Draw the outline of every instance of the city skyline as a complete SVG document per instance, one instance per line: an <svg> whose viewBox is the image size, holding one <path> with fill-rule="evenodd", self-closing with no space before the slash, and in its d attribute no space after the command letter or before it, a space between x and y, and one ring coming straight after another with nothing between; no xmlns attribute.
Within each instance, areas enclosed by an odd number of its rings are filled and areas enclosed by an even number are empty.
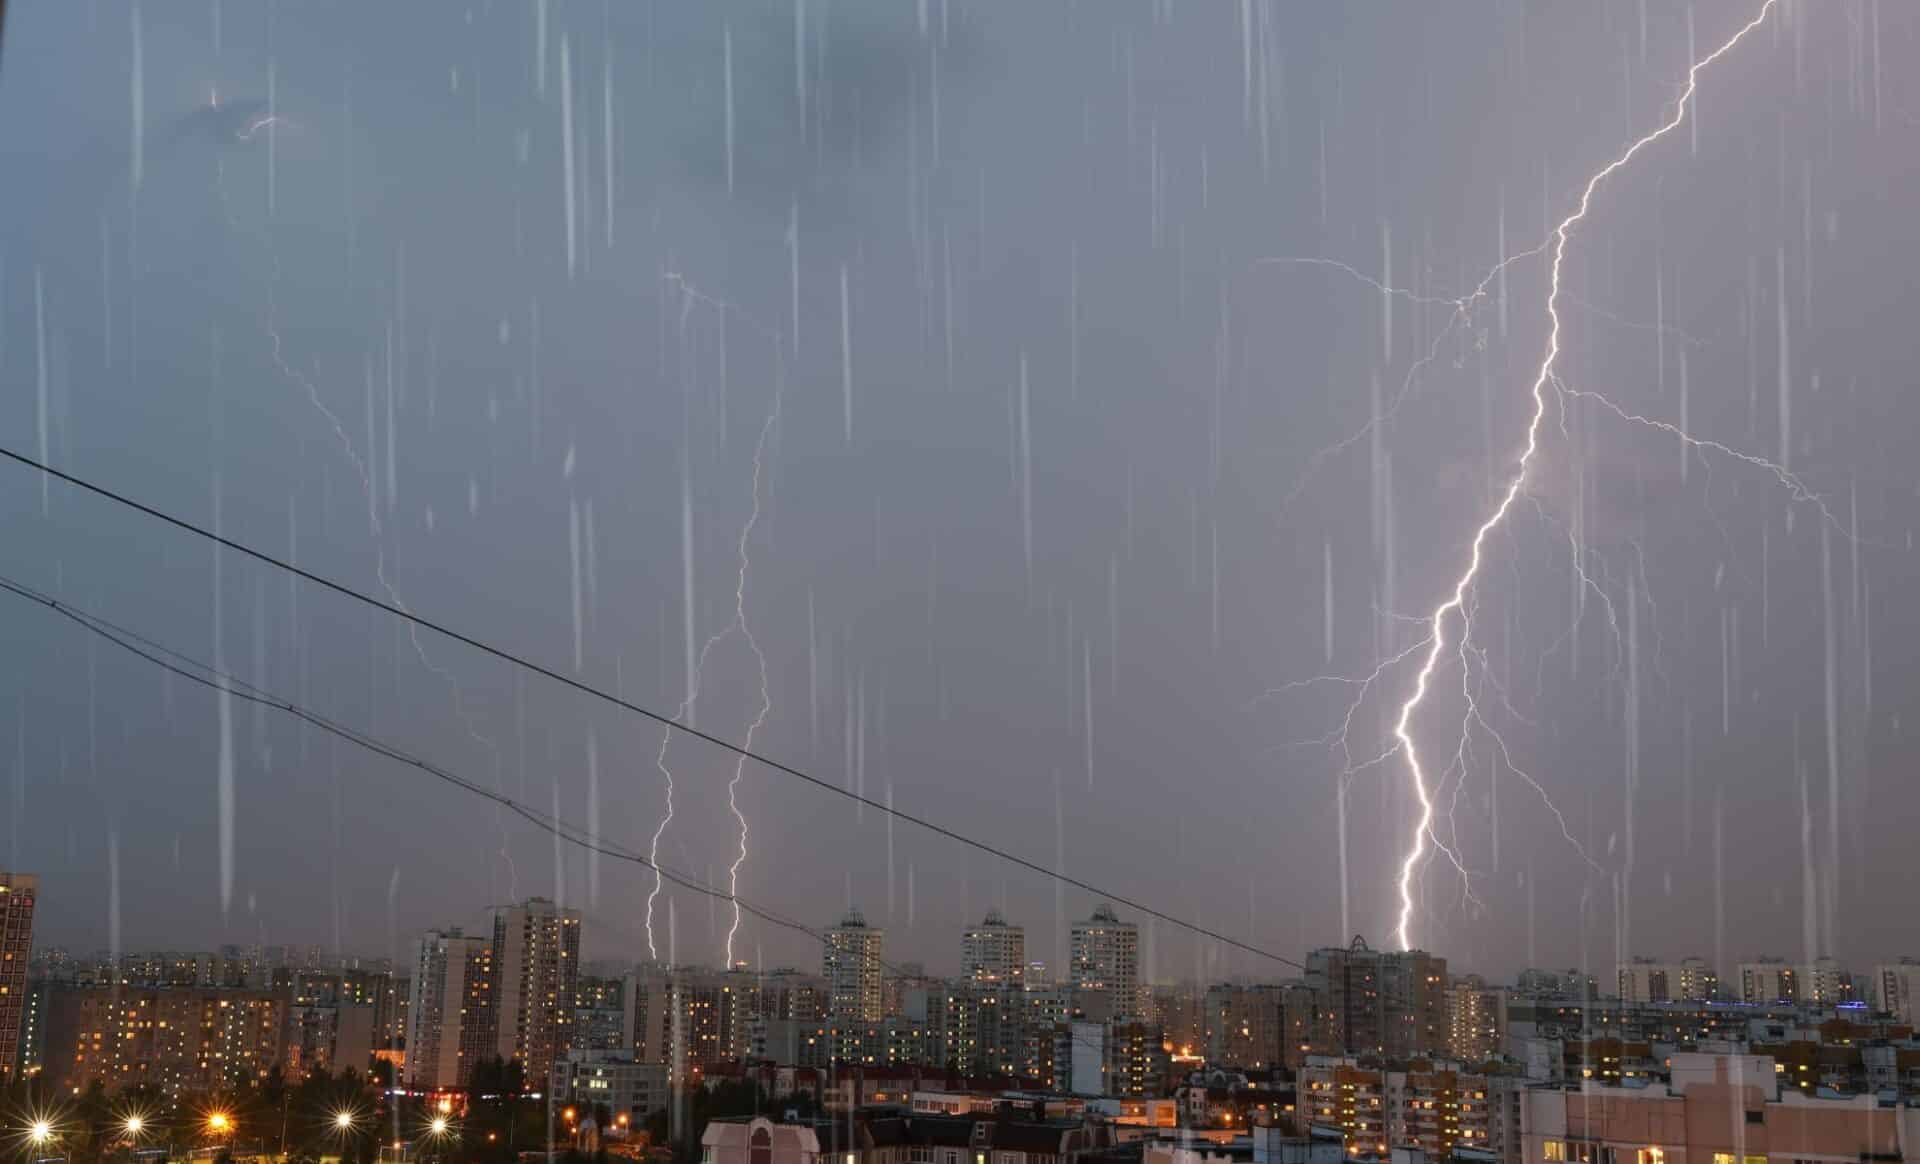
<svg viewBox="0 0 1920 1164"><path fill-rule="evenodd" d="M1901 711L1919 687L1900 431L1913 423L1905 218L1881 196L1913 178L1905 115L1914 15L1877 4L1867 25L1762 0L1447 17L1428 12L925 8L865 0L799 14L733 1L652 12L156 12L13 11L0 137L8 156L43 159L0 196L0 427L15 435L0 494L12 668L0 696L6 862L56 886L45 940L74 947L296 942L404 958L412 935L543 895L591 923L590 956L809 965L811 939L621 858L640 855L809 928L857 903L900 960L946 962L952 926L1018 913L1032 959L1066 966L1076 920L1108 895L1290 958L1321 944L1413 945L1490 978L1659 950L1708 958L1727 976L1750 954L1871 966L1902 956L1900 822L1916 809ZM1265 976L1256 955L1137 914L1141 979ZM40 463L469 637L456 641L31 467ZM603 839L598 852L557 844L530 812ZM102 618L212 685L127 653ZM976 840L1026 866L929 834L888 809ZM682 724L674 731L566 685L574 682ZM1100 889L1059 889L1034 864Z"/></svg>
<svg viewBox="0 0 1920 1164"><path fill-rule="evenodd" d="M0 3L0 1147L45 1164L1920 1164L1920 942L1912 902L1920 572L1920 391L1920 4L1878 0L1529 0L1299 4L1276 0L408 0Z"/></svg>
<svg viewBox="0 0 1920 1164"><path fill-rule="evenodd" d="M887 958L884 928L869 926L858 908L846 910L834 926L822 927L817 963L762 965L588 957L577 952L583 931L577 911L535 896L520 904L493 907L488 933L466 935L459 926L429 929L412 939L413 960L328 951L322 946L228 944L201 952L184 945L128 950L118 955L123 965L153 967L149 980L170 976L175 961L189 980L220 976L208 967L227 960L246 978L272 968L319 973L361 970L398 975L408 965L426 965L432 948L433 975L488 996L493 988L472 985L492 976L491 962L504 933L533 932L533 923L512 919L545 916L566 929L552 953L568 953L575 979L615 980L639 972L812 977L821 984L832 1012L833 980L844 973L847 1017L871 1022L878 983L935 980L1016 989L1067 986L1097 994L1128 995L1124 979L1108 981L1127 961L1127 935L1138 931L1106 902L1072 922L1082 954L1062 968L1037 960L1019 962L1012 973L994 974L987 969L1019 948L1024 926L991 907L981 922L955 927L957 954L949 968ZM1840 1007L1872 999L1896 1010L1920 1006L1920 957L1909 955L1856 966L1825 954L1807 963L1764 950L1740 958L1724 975L1705 957L1636 953L1619 962L1582 967L1524 967L1508 977L1523 990L1552 993L1570 976L1584 977L1593 996L1633 1003L1733 1001L1756 1005L1791 1002ZM1449 981L1445 960L1425 951L1375 950L1358 934L1348 944L1304 948L1301 958L1267 973L1137 979L1137 989L1217 985L1237 989L1346 979L1348 960L1413 960L1438 967L1438 981ZM103 965L114 956L106 949L76 953L62 946L34 943L32 961L45 965L51 957L68 966ZM484 1040L510 1058L513 1034L488 1025ZM1485 986L1486 978L1474 972L1453 980ZM37 878L0 871L0 875L30 880L38 893ZM448 957L457 944L463 958Z"/></svg>

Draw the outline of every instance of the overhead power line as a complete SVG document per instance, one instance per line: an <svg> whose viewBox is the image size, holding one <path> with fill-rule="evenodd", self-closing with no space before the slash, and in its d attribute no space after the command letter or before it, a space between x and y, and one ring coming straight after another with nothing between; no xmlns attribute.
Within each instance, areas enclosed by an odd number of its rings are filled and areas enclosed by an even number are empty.
<svg viewBox="0 0 1920 1164"><path fill-rule="evenodd" d="M1110 901L1228 947L1303 970L1302 963L1045 866L926 818L894 807L776 759L691 726L664 714L470 635L398 605L390 603L157 508L135 498L51 466L12 449L0 445L0 456L323 588L593 698L752 761L764 767L1057 882Z"/></svg>
<svg viewBox="0 0 1920 1164"><path fill-rule="evenodd" d="M556 817L540 811L390 743L339 722L123 626L1 575L0 589L46 607L78 625L165 670L211 690L223 690L241 700L280 711L375 754L416 769L502 807L560 839L593 852L634 863L654 871L680 887L721 900L735 900L730 894ZM820 939L819 934L803 924L738 898L741 907L766 921Z"/></svg>
<svg viewBox="0 0 1920 1164"><path fill-rule="evenodd" d="M203 687L226 691L237 698L282 712L377 755L415 769L500 806L567 843L654 871L673 884L713 899L734 902L746 912L773 925L791 930L828 946L828 935L771 909L708 884L553 815L542 812L381 739L341 723L141 633L0 574L0 589L42 606L140 658ZM897 979L925 977L923 973L876 958L879 967ZM1090 1041L1074 1035L1076 1045L1093 1045Z"/></svg>

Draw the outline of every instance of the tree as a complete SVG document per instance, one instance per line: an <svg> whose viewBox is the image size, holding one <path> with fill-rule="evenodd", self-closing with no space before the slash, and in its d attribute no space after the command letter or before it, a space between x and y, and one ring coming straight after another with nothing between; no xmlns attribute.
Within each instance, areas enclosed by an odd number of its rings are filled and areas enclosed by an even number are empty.
<svg viewBox="0 0 1920 1164"><path fill-rule="evenodd" d="M114 1117L104 1080L95 1077L90 1083L76 1105L72 1119L76 1129L76 1145L79 1149L78 1153L95 1160L103 1158Z"/></svg>
<svg viewBox="0 0 1920 1164"><path fill-rule="evenodd" d="M671 1144L675 1164L693 1164L700 1159L702 1137L712 1119L754 1115L763 1112L770 1104L770 1098L755 1080L737 1080L690 1088L687 1093L687 1119L684 1125L685 1139ZM644 1125L653 1144L668 1145L670 1130L669 1113L663 1109L650 1114ZM812 1102L805 1097L797 1097L789 1106L803 1108L803 1114L811 1114Z"/></svg>

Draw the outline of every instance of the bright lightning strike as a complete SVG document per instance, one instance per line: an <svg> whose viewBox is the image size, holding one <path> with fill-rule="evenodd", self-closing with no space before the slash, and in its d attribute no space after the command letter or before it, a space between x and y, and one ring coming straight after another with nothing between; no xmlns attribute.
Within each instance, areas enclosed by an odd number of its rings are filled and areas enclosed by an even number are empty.
<svg viewBox="0 0 1920 1164"><path fill-rule="evenodd" d="M732 916L726 940L726 965L733 965L735 940L743 912L737 896L739 870L748 858L749 826L737 800L737 789L744 775L746 756L771 710L767 661L747 620L745 600L750 563L748 545L761 516L761 493L765 450L778 426L784 395L785 367L782 337L730 303L699 291L676 272L668 272L664 278L683 292L681 324L684 329L688 313L696 303L739 316L770 340L776 357L776 381L772 402L755 445L751 483L752 507L737 540L738 567L733 619L705 640L694 662L687 691L673 722L684 722L697 698L706 661L713 648L737 630L754 654L758 670L760 707L750 723L728 787L729 808L739 828L738 850L729 867L729 894ZM674 731L667 726L655 762L666 783L665 811L652 837L649 856L655 867L655 883L647 898L645 922L650 958L658 958L653 922L656 900L664 887L658 859L659 844L674 816L674 777L666 761ZM690 530L690 497L683 497L683 529Z"/></svg>
<svg viewBox="0 0 1920 1164"><path fill-rule="evenodd" d="M1366 438L1392 418L1411 395L1421 373L1439 359L1443 344L1464 324L1470 323L1476 306L1487 297L1495 281L1510 266L1543 253L1549 244L1544 243L1506 257L1492 267L1468 294L1455 298L1417 294L1407 289L1390 286L1341 261L1327 258L1287 256L1257 259L1256 266L1310 266L1330 269L1353 277L1388 298L1400 298L1419 306L1446 306L1452 308L1445 325L1435 333L1425 354L1410 365L1391 403L1348 436L1315 452L1280 506L1282 510L1290 508L1308 486L1320 465Z"/></svg>
<svg viewBox="0 0 1920 1164"><path fill-rule="evenodd" d="M1787 490L1794 500L1811 504L1820 511L1822 518L1846 535L1850 532L1831 511L1824 498L1810 489L1803 480L1784 466L1762 457L1735 449L1718 441L1697 437L1678 426L1629 411L1601 393L1571 386L1555 375L1552 379L1556 392L1567 399L1591 400L1623 421L1664 432L1674 437L1691 450L1716 452L1768 472Z"/></svg>
<svg viewBox="0 0 1920 1164"><path fill-rule="evenodd" d="M1560 352L1561 321L1558 306L1561 289L1561 273L1570 231L1586 217L1598 186L1642 151L1684 123L1700 71L1730 51L1767 19L1778 0L1764 0L1757 14L1714 51L1692 64L1672 117L1642 137L1587 180L1575 210L1559 223L1551 236L1552 256L1546 306L1549 322L1546 353L1530 389L1533 405L1523 450L1498 504L1474 532L1468 563L1449 595L1429 616L1431 631L1427 654L1415 678L1414 691L1401 706L1392 733L1406 760L1421 812L1399 872L1398 887L1401 907L1395 932L1400 947L1411 948L1411 922L1414 909L1413 879L1429 842L1441 846L1434 832L1435 805L1411 727L1412 717L1424 701L1446 645L1446 619L1457 614L1463 620L1461 643L1468 638L1467 599L1479 573L1486 537L1505 520L1521 490L1540 443L1540 429L1547 410L1547 393Z"/></svg>
<svg viewBox="0 0 1920 1164"><path fill-rule="evenodd" d="M760 706L746 733L728 789L729 807L739 826L739 845L736 857L730 865L728 890L731 901L732 917L726 940L726 964L729 969L734 965L734 942L741 920L741 906L737 895L739 870L748 858L748 823L738 804L737 790L743 776L748 752L752 750L757 732L763 725L771 709L767 661L752 632L746 613L745 598L748 569L748 543L760 516L760 499L764 451L779 422L784 391L784 363L777 377L772 406L764 422L754 451L752 483L752 510L738 541L739 570L736 591L735 621L755 657L758 670ZM776 360L783 360L780 345L775 343Z"/></svg>

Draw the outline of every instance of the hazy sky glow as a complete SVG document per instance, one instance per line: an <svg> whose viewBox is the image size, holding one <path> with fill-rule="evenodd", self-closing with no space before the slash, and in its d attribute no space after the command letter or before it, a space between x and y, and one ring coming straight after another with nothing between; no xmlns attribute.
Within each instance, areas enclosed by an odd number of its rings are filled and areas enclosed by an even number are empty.
<svg viewBox="0 0 1920 1164"><path fill-rule="evenodd" d="M803 1L193 5L12 3L0 76L0 441L667 713L682 705L702 644L697 726L739 740L769 697L754 746L832 781L1280 952L1390 933L1415 802L1389 733L1419 656L1388 667L1349 716L1356 678L1418 644L1519 452L1547 334L1545 256L1516 259L1463 317L1452 306L1503 259L1541 245L1593 172L1670 115L1689 64L1755 16L1761 0L1337 5ZM1440 786L1442 856L1421 866L1412 938L1468 970L1612 962L1617 953L1836 956L1863 965L1913 948L1904 839L1919 808L1903 714L1920 692L1912 530L1920 237L1909 218L1920 122L1920 22L1906 5L1795 1L1701 75L1696 116L1602 185L1565 253L1560 378L1527 483L1470 593L1472 728L1453 655L1412 725ZM17 598L0 594L0 764L9 774L0 866L42 874L44 943L135 948L264 941L393 954L422 926L478 923L491 905L538 892L583 909L590 957L644 957L650 873L572 850L475 797L244 704L227 718L230 824L224 825L220 702ZM0 571L631 848L647 849L666 804L659 729L64 487L0 467ZM741 895L822 925L851 902L889 930L889 958L953 967L960 925L998 904L1050 961L1094 901L748 764L736 792L751 833ZM662 861L723 885L739 841L725 753L676 737ZM722 959L728 908L670 887L655 904L655 945L681 962ZM1286 970L1154 927L1155 976L1283 975ZM746 919L736 957L812 965L805 938ZM1707 449L1630 418L1685 426Z"/></svg>

